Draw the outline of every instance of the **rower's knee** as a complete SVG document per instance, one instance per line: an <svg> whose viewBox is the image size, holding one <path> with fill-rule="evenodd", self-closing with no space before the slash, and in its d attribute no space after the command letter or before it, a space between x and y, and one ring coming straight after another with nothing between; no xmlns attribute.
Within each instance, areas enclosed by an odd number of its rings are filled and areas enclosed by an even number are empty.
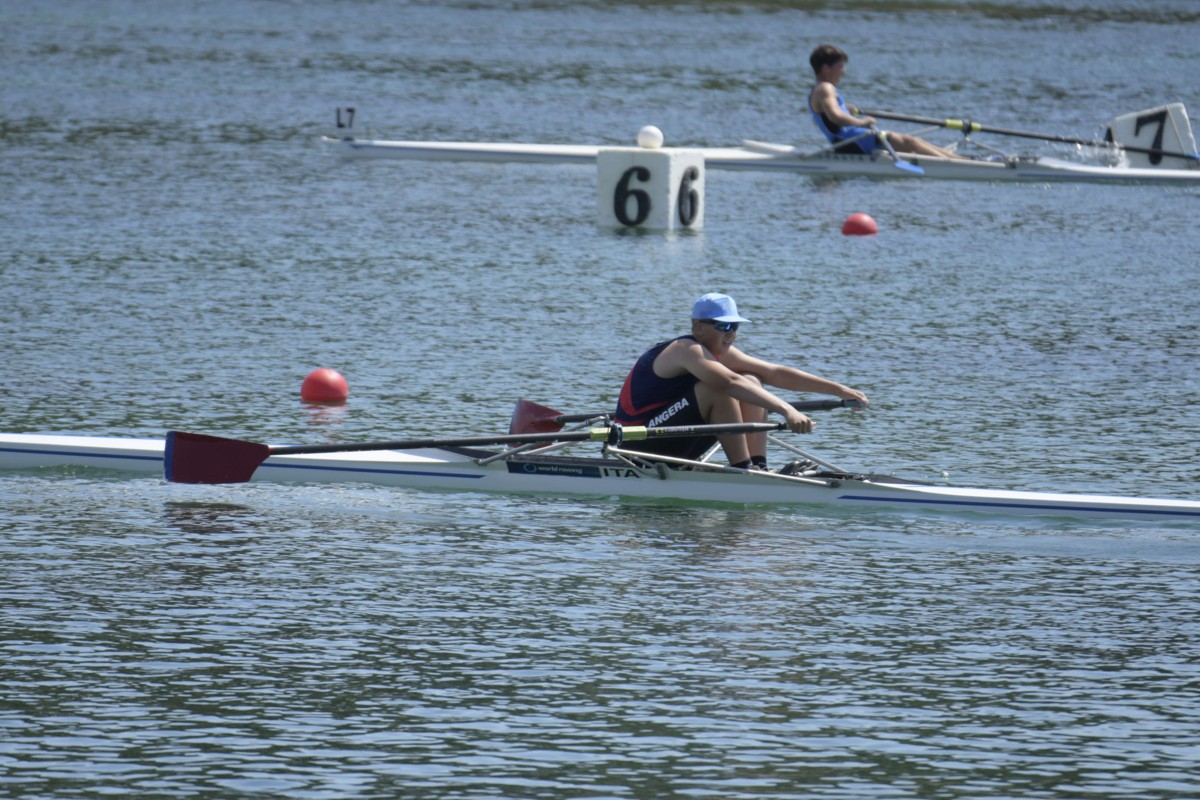
<svg viewBox="0 0 1200 800"><path fill-rule="evenodd" d="M698 382L695 388L695 393L701 415L705 422L714 423L740 422L740 405L738 401L729 395Z"/></svg>
<svg viewBox="0 0 1200 800"><path fill-rule="evenodd" d="M743 422L757 422L766 421L769 412L764 408L747 402L740 402L741 417ZM760 386L763 386L761 379L755 375L746 374L742 376Z"/></svg>
<svg viewBox="0 0 1200 800"><path fill-rule="evenodd" d="M765 420L768 414L767 410L755 405L740 401L733 397L701 383L696 383L695 393L702 417L707 422L753 422ZM743 377L761 387L763 384L760 378L754 375L744 374Z"/></svg>

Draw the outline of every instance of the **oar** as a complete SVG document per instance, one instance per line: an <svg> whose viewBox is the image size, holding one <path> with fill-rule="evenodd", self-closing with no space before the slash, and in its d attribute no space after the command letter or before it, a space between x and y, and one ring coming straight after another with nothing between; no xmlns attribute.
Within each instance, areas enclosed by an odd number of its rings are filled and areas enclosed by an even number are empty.
<svg viewBox="0 0 1200 800"><path fill-rule="evenodd" d="M860 113L880 118L938 126L953 130L962 131L966 134L980 132L1103 148L1118 147L1132 152L1189 159L1200 159L1200 153L1183 153L1096 140L1088 140L1079 138L987 126L966 120L952 119L940 119L890 112L861 110Z"/></svg>
<svg viewBox="0 0 1200 800"><path fill-rule="evenodd" d="M536 433L561 430L566 424L582 422L606 416L606 412L571 414L565 414L557 410L522 399L517 401L510 424L509 434ZM839 409L844 408L859 409L864 407L863 403L857 400L823 399L821 400L799 401L790 403L793 407L802 412Z"/></svg>
<svg viewBox="0 0 1200 800"><path fill-rule="evenodd" d="M920 166L901 160L889 139L886 132L880 131L872 125L871 130L876 133L877 139L882 142L894 160L896 167L915 174L924 175L925 170Z"/></svg>
<svg viewBox="0 0 1200 800"><path fill-rule="evenodd" d="M669 437L710 436L776 431L784 429L786 424L761 422L698 425L654 428L612 426L571 432L446 438L436 438L322 445L270 446L254 442L172 430L167 434L164 458L164 473L168 481L183 483L237 483L249 481L263 461L272 456L384 450L396 450L519 444L534 442L602 441L615 446L623 442Z"/></svg>
<svg viewBox="0 0 1200 800"><path fill-rule="evenodd" d="M566 424L585 422L606 416L605 412L590 414L565 414L557 410L521 398L516 404L510 423L509 434L523 433L550 432L561 430Z"/></svg>

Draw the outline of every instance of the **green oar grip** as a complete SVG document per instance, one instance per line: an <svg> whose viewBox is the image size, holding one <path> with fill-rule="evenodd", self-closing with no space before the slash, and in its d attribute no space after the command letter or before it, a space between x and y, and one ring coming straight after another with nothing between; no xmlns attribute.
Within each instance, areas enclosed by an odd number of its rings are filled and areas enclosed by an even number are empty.
<svg viewBox="0 0 1200 800"><path fill-rule="evenodd" d="M623 440L641 441L649 438L648 429L643 426L624 426L614 423L611 427L601 428L592 428L588 430L588 441L604 442L612 446L619 446Z"/></svg>
<svg viewBox="0 0 1200 800"><path fill-rule="evenodd" d="M947 128L953 130L963 131L968 134L983 131L982 125L965 120L947 119L942 124Z"/></svg>

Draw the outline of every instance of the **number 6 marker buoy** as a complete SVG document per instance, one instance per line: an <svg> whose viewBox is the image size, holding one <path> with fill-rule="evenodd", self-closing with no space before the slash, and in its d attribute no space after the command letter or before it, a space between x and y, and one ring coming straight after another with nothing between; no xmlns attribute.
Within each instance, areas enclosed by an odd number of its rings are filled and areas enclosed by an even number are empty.
<svg viewBox="0 0 1200 800"><path fill-rule="evenodd" d="M703 225L704 160L700 151L661 147L664 139L661 129L648 124L637 134L638 148L602 148L597 155L597 218L599 227L624 229L631 228L668 231L683 228L699 230Z"/></svg>

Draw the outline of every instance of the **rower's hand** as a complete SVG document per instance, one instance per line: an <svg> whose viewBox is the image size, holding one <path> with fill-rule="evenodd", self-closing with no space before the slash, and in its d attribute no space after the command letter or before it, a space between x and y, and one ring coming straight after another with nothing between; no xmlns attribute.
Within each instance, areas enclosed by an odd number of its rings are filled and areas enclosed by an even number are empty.
<svg viewBox="0 0 1200 800"><path fill-rule="evenodd" d="M793 408L789 407L785 424L790 431L794 433L812 433L814 424L810 418Z"/></svg>
<svg viewBox="0 0 1200 800"><path fill-rule="evenodd" d="M857 390L846 387L844 391L837 395L844 400L856 401L862 405L853 408L856 412L866 409L869 405L869 401L865 393Z"/></svg>
<svg viewBox="0 0 1200 800"><path fill-rule="evenodd" d="M876 118L872 116L867 115L862 117L861 116L861 121L857 123L859 126L864 127L871 128L876 126L877 122Z"/></svg>

